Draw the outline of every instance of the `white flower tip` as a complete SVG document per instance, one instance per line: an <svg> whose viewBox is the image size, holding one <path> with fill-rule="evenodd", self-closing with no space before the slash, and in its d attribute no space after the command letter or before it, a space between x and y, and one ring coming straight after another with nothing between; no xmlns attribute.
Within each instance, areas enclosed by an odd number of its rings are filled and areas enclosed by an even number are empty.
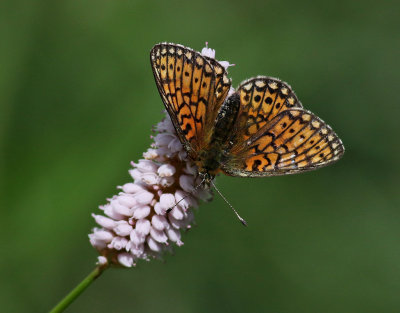
<svg viewBox="0 0 400 313"><path fill-rule="evenodd" d="M122 253L118 255L118 262L122 265L126 267L130 267L135 266L134 260L132 255L128 253Z"/></svg>
<svg viewBox="0 0 400 313"><path fill-rule="evenodd" d="M206 47L203 48L201 52L202 55L213 59L215 58L215 50L210 48L208 48L208 42L206 42Z"/></svg>
<svg viewBox="0 0 400 313"><path fill-rule="evenodd" d="M146 205L144 206L143 206L136 208L133 214L133 217L139 220L140 219L142 219L146 217L150 214L151 210L152 209L148 206Z"/></svg>
<svg viewBox="0 0 400 313"><path fill-rule="evenodd" d="M170 177L174 175L176 171L175 167L172 165L168 164L164 164L160 166L157 171L159 176L162 177Z"/></svg>
<svg viewBox="0 0 400 313"><path fill-rule="evenodd" d="M158 156L157 151L154 149L149 148L144 154L143 152L143 157L148 160L153 160L157 158Z"/></svg>
<svg viewBox="0 0 400 313"><path fill-rule="evenodd" d="M158 176L154 173L146 173L141 176L143 182L148 185L154 185L158 183L159 181L159 180Z"/></svg>
<svg viewBox="0 0 400 313"><path fill-rule="evenodd" d="M128 222L124 221L120 221L115 223L118 225L113 228L114 232L119 236L128 236L131 232L133 228L132 227Z"/></svg>
<svg viewBox="0 0 400 313"><path fill-rule="evenodd" d="M159 202L162 209L167 210L175 206L175 197L173 194L167 193L161 194Z"/></svg>
<svg viewBox="0 0 400 313"><path fill-rule="evenodd" d="M101 265L99 266L106 265L108 262L107 258L103 256L99 256L97 261L96 264L97 265Z"/></svg>
<svg viewBox="0 0 400 313"><path fill-rule="evenodd" d="M229 67L234 66L235 66L235 64L231 64L227 61L217 61L221 64L220 65L224 67L226 71L227 71Z"/></svg>
<svg viewBox="0 0 400 313"><path fill-rule="evenodd" d="M146 219L139 219L136 223L136 231L143 236L145 236L149 234L150 233L151 225L150 221Z"/></svg>

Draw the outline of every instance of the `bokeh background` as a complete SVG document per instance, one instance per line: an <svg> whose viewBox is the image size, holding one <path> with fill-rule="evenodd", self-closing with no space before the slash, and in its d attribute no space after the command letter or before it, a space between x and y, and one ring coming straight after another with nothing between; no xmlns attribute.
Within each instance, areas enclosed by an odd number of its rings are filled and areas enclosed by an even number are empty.
<svg viewBox="0 0 400 313"><path fill-rule="evenodd" d="M90 214L116 192L116 186L129 181L129 161L139 159L150 143L151 127L161 119L163 106L155 85L149 63L149 51L154 44L163 41L175 42L200 50L206 40L217 52L217 58L238 64L229 71L235 87L244 79L260 74L278 77L290 83L305 106L330 124L342 138L346 148L344 159L332 166L300 175L259 179L217 178L218 186L250 224L243 228L220 197L202 206L196 215L197 226L184 236L185 245L162 262L140 263L136 270L113 269L104 273L66 312L260 312L289 313L400 312L399 101L399 3L395 1L139 1L20 1L2 0L0 4L0 98L1 200L0 304L2 312L46 312L93 268L97 255L86 237L95 224Z"/></svg>

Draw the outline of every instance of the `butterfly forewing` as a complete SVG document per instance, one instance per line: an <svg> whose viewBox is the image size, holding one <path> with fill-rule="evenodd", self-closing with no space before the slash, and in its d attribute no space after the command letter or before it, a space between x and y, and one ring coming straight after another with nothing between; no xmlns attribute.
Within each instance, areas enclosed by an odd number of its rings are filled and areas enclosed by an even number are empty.
<svg viewBox="0 0 400 313"><path fill-rule="evenodd" d="M207 145L206 138L210 137L207 133L212 131L213 122L218 111L225 98L230 86L230 81L227 77L224 68L216 62L211 62L194 50L175 44L162 43L154 46L150 53L152 66L155 79L160 93L166 108L173 122L181 141L190 155L194 158L197 151Z"/></svg>
<svg viewBox="0 0 400 313"><path fill-rule="evenodd" d="M241 146L236 152L232 152L230 160L223 165L223 169L228 175L239 176L275 176L311 170L327 165L337 160L342 156L344 149L340 140L330 127L314 114L308 111L301 109L287 109L277 115L245 142Z"/></svg>
<svg viewBox="0 0 400 313"><path fill-rule="evenodd" d="M278 114L283 111L290 108L302 107L295 94L289 85L275 78L260 76L242 82L237 89L240 99L241 105L238 122L236 127L235 134L238 138L237 140L246 140L254 134Z"/></svg>

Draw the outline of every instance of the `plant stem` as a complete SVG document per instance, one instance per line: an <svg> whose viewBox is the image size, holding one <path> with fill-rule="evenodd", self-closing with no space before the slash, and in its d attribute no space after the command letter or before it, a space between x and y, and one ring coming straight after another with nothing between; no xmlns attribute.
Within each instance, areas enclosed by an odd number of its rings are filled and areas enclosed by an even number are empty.
<svg viewBox="0 0 400 313"><path fill-rule="evenodd" d="M62 312L81 294L95 279L101 275L103 271L108 267L100 264L68 294L48 313L57 313Z"/></svg>

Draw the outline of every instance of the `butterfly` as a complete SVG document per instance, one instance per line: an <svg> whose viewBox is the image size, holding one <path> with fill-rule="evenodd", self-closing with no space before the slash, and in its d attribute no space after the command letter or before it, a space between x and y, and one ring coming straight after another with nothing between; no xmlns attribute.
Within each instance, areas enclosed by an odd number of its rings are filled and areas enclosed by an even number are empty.
<svg viewBox="0 0 400 313"><path fill-rule="evenodd" d="M288 84L276 78L265 76L257 76L244 81L231 93L231 82L224 67L215 58L208 57L190 48L171 43L158 43L151 49L150 58L155 81L162 99L180 140L190 158L198 166L198 174L207 187L219 172L230 176L253 177L273 176L298 173L313 170L330 164L340 159L344 152L343 144L332 128L310 111L305 110L292 89Z"/></svg>

